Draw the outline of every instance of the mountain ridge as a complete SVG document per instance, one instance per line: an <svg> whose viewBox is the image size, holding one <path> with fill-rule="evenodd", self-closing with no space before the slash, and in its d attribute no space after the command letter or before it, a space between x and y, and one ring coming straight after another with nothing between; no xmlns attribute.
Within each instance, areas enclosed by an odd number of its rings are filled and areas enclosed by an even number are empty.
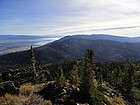
<svg viewBox="0 0 140 105"><path fill-rule="evenodd" d="M71 39L74 38L84 39L99 40L109 40L121 42L127 42L136 43L140 43L140 37L132 37L118 36L103 34L94 34L90 35L78 35L66 36L60 39L60 41L63 40L71 38Z"/></svg>
<svg viewBox="0 0 140 105"><path fill-rule="evenodd" d="M95 53L95 57L96 61L101 62L119 62L124 61L130 59L135 61L139 61L140 59L140 43L121 42L110 40L95 40L84 38L80 38L82 37L81 35L78 39L77 36L72 36L72 38L67 36L61 39L50 43L42 46L40 47L34 48L35 55L37 63L38 64L42 64L60 62L69 60L73 60L82 59L87 48L88 49L93 49ZM30 49L29 51L18 52L0 56L0 64L3 65L7 64L10 65L18 64L21 65L25 65L29 64ZM88 36L83 36L85 37L87 37Z"/></svg>

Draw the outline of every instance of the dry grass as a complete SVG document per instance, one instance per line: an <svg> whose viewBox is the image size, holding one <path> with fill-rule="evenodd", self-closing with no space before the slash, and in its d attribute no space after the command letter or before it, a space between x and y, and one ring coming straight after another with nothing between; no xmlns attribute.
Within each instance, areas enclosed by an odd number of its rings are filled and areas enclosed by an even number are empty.
<svg viewBox="0 0 140 105"><path fill-rule="evenodd" d="M24 84L20 86L20 92L19 96L8 94L6 93L4 96L0 97L0 105L52 105L51 101L45 100L40 96L36 94L33 94L33 92L37 90L43 86L42 84L40 85L33 85L29 83L30 84Z"/></svg>
<svg viewBox="0 0 140 105"><path fill-rule="evenodd" d="M34 92L41 88L44 84L39 84L33 85L30 83L26 84L24 84L20 86L20 91L19 100L21 104L22 105L52 105L51 101L45 100L40 96L36 94L33 94L33 92Z"/></svg>
<svg viewBox="0 0 140 105"><path fill-rule="evenodd" d="M108 96L104 95L111 104L112 105L126 105L126 102L120 97L115 96L112 98Z"/></svg>
<svg viewBox="0 0 140 105"><path fill-rule="evenodd" d="M19 97L14 95L8 94L6 93L4 96L0 97L0 105L19 105Z"/></svg>
<svg viewBox="0 0 140 105"><path fill-rule="evenodd" d="M40 96L36 94L32 94L32 92L28 97L24 96L19 96L19 100L21 104L22 105L51 105L53 104L49 101L45 100Z"/></svg>
<svg viewBox="0 0 140 105"><path fill-rule="evenodd" d="M3 95L5 96L0 97L0 105L52 105L51 101L45 100L40 96L36 94L31 93L29 96L20 95L19 97L14 95L8 94Z"/></svg>
<svg viewBox="0 0 140 105"><path fill-rule="evenodd" d="M29 96L31 93L35 91L35 86L29 83L27 84L21 85L20 88L20 94L25 96Z"/></svg>
<svg viewBox="0 0 140 105"><path fill-rule="evenodd" d="M40 89L45 85L43 84L37 84L33 85L30 83L26 84L24 84L20 86L20 94L22 95L26 95L27 96L36 91Z"/></svg>

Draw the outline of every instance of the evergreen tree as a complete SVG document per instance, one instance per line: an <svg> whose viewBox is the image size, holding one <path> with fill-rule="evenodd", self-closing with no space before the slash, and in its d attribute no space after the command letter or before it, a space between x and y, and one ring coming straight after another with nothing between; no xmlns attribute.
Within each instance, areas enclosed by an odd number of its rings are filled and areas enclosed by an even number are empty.
<svg viewBox="0 0 140 105"><path fill-rule="evenodd" d="M81 79L81 92L83 97L84 95L84 100L88 102L92 105L95 101L96 96L95 93L96 95L96 90L94 82L95 78L94 80L94 74L93 70L94 64L94 55L93 51L88 49L86 52L85 57L82 64L82 71L83 71Z"/></svg>
<svg viewBox="0 0 140 105"><path fill-rule="evenodd" d="M67 81L65 76L64 73L64 72L61 66L59 68L60 72L59 77L58 81L59 80L58 82L63 83L61 84L65 85Z"/></svg>
<svg viewBox="0 0 140 105"><path fill-rule="evenodd" d="M102 65L104 66L101 67L102 71L102 77L104 81L108 81L109 79L109 71L110 73L109 69L109 65L110 64L106 63Z"/></svg>
<svg viewBox="0 0 140 105"><path fill-rule="evenodd" d="M133 79L135 68L136 67L129 59L129 62L128 60L124 66L124 76L123 85L125 89L127 95L130 95L131 91L133 87Z"/></svg>
<svg viewBox="0 0 140 105"><path fill-rule="evenodd" d="M78 61L76 66L75 64L72 70L71 69L69 76L70 74L70 82L78 86L80 84L80 80L79 69L77 65L78 65Z"/></svg>

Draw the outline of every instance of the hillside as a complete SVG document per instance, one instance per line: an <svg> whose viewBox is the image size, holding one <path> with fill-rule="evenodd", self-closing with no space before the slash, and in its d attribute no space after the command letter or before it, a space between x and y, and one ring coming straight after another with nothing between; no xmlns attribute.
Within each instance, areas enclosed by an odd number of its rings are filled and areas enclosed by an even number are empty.
<svg viewBox="0 0 140 105"><path fill-rule="evenodd" d="M74 105L88 103L85 105L139 105L140 99L140 89L139 91L140 83L139 78L140 74L139 69L140 65L129 60L130 61L119 63L96 63L94 59L94 52L88 49L85 54L85 55L82 59L75 62L67 62L55 63L47 65L40 65L33 71L32 69L34 65L26 68L22 68L18 67L18 69L12 69L6 70L1 73L0 96L0 105L19 105L19 104L24 105L24 103L30 103L26 105L35 105L31 103L36 101L40 105L44 105L44 103L48 102L52 105L58 104L59 105ZM35 60L32 52L32 61L36 61ZM3 104L8 102L13 104ZM18 104L15 102L19 102Z"/></svg>
<svg viewBox="0 0 140 105"><path fill-rule="evenodd" d="M96 40L91 39L86 36L68 36L59 40L34 49L35 51L35 55L37 62L37 64L41 64L58 62L68 60L72 60L81 59L83 56L86 49L93 49L95 53L95 57L96 61L103 62L117 62L124 61L128 59L134 60L136 61L140 60L140 43L121 42L114 41L110 39L106 40L100 39L94 39ZM30 51L21 51L23 52L18 52L0 56L0 63L1 65L10 64L10 65L17 64L23 65L28 64L29 61ZM88 36L88 37L92 37L90 36Z"/></svg>

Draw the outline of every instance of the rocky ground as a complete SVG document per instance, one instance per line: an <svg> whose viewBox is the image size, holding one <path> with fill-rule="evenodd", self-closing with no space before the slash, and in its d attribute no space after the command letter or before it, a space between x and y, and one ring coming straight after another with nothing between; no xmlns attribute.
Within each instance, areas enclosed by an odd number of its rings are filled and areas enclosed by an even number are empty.
<svg viewBox="0 0 140 105"><path fill-rule="evenodd" d="M10 82L2 82L0 85L0 102L5 99L5 98L8 94L12 95L10 97L12 97L17 96L16 103L14 104L6 104L0 103L2 105L17 105L17 100L21 103L30 103L25 105L28 105L64 105L89 105L85 103L80 103L79 94L79 88L73 85L69 84L65 86L55 81L49 81L48 83L44 84L38 84L34 85L30 84L24 84L19 87L15 87L14 83L9 81ZM112 86L107 83L103 83L102 86L102 92L107 99L111 104L112 105L125 105L127 104L125 100L124 100L122 96L118 91L114 90ZM33 102L29 102L32 100L39 101L38 103L42 100L40 104L34 104ZM26 104L22 104L20 105L24 105ZM8 100L13 99L11 98ZM15 102L13 101L12 101L13 103Z"/></svg>

